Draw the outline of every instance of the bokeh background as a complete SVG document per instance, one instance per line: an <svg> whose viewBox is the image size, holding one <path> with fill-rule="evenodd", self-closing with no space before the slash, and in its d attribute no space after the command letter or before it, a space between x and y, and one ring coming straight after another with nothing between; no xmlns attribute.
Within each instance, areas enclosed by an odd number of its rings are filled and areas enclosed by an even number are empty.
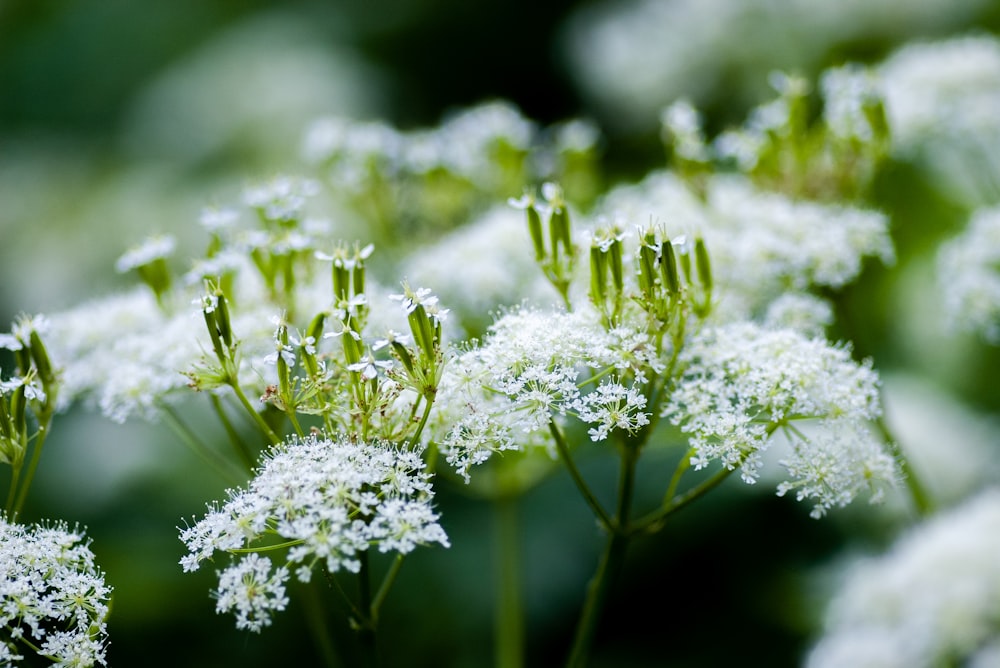
<svg viewBox="0 0 1000 668"><path fill-rule="evenodd" d="M552 1L368 0L266 2L262 0L0 0L0 320L10 322L17 313L61 310L132 283L112 269L117 256L152 232L170 232L192 248L198 213L207 203L230 201L246 181L300 168L302 134L311 119L330 114L387 121L404 130L437 125L450 112L488 100L506 99L539 124L586 117L602 130L601 170L608 183L631 181L664 164L658 110L681 96L703 108L710 133L742 120L752 106L770 97L766 74L777 67L813 78L825 68L851 60L875 64L908 42L1000 33L1000 3L995 0L773 0ZM847 554L881 548L906 513L857 506L817 522L792 501L734 484L687 511L658 536L636 543L596 644L593 666L797 666L817 630L824 598L824 574ZM116 589L108 661L115 666L319 666L295 592L291 609L260 635L237 632L229 618L213 615L211 571L184 576L176 563L183 551L175 528L221 494L221 484L163 428L141 423L115 424L77 408L57 421L25 517L60 518L86 525L98 558ZM962 229L971 211L1000 193L961 187L918 160L896 158L879 173L871 203L891 215L898 259L894 267L869 267L855 284L836 295L839 320L834 336L851 340L859 356L871 356L887 380L889 416L903 444L978 440L996 446L998 348L945 330L926 268L938 243ZM438 502L454 546L412 554L384 611L386 665L454 667L490 666L494 524L490 504L444 488ZM559 665L601 543L589 512L566 477L556 475L520 503L529 666ZM654 499L671 462L653 453L641 491ZM582 463L586 475L613 490L612 462L596 458ZM340 609L328 609L330 633L346 637ZM200 404L185 409L196 423Z"/></svg>

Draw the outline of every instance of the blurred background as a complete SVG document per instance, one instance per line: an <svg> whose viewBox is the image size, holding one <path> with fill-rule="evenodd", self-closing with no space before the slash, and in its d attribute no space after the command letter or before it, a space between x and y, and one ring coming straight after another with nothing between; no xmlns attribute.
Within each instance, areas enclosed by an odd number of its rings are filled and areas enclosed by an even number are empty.
<svg viewBox="0 0 1000 668"><path fill-rule="evenodd" d="M666 163L658 125L660 108L684 96L703 110L710 134L742 121L751 107L771 97L766 75L777 68L815 78L824 68L850 61L877 64L907 43L1000 33L1000 3L995 0L625 0L528 2L524 0L344 0L340 2L240 0L0 0L0 316L61 310L133 283L113 270L116 257L151 233L174 233L182 248L198 246L196 218L207 203L232 201L246 181L301 169L302 134L313 119L327 115L388 122L404 131L435 126L450 113L485 101L506 99L539 124L585 118L601 129L600 169L608 184L631 181ZM797 666L822 614L824 570L850 552L880 547L905 512L856 506L817 523L803 506L736 483L682 514L665 532L634 545L620 589L608 608L595 649L593 666ZM319 665L294 591L292 609L259 635L241 633L213 611L211 570L182 575L176 527L221 494L221 484L162 429L143 423L116 424L77 408L56 422L26 518L62 518L87 525L99 561L116 589L108 663L118 666ZM905 446L954 440L997 448L999 348L944 329L927 268L939 242L960 231L975 208L1000 201L996 188L969 189L969 179L940 159L925 151L896 155L877 177L870 204L890 214L898 258L895 267L869 267L857 282L836 296L839 324L834 336L852 340L859 357L871 356L886 379L888 414ZM465 667L490 665L493 555L490 505L445 488L438 500L454 547L414 552L384 612L386 665ZM524 498L520 508L529 666L560 664L600 545L592 518L565 476L554 476ZM653 499L670 462L652 452L645 492ZM607 460L584 461L584 473L613 490L614 472ZM331 608L329 627L343 637L342 611ZM984 485L982 468L966 473L965 485ZM984 183L1000 184L1000 176L974 168Z"/></svg>

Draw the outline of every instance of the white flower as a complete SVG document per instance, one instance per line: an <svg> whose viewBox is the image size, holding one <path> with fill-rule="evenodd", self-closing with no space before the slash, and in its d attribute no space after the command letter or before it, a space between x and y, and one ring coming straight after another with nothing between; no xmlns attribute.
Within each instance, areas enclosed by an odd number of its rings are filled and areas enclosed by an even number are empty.
<svg viewBox="0 0 1000 668"><path fill-rule="evenodd" d="M863 482L884 480L887 468L856 426L879 415L878 379L869 362L860 365L851 359L849 348L831 345L820 339L809 339L792 330L766 330L750 323L738 323L709 329L694 337L680 354L684 372L664 407L663 414L690 436L695 453L691 462L697 470L718 459L728 469L740 468L744 482L756 482L762 454L773 431L801 420L817 420L817 433L809 436L786 429L801 450L787 461L792 480L780 489L805 488L800 498L818 498L822 507L842 504L841 490L854 489ZM844 480L847 474L859 474L864 481ZM825 433L847 430L836 436Z"/></svg>
<svg viewBox="0 0 1000 668"><path fill-rule="evenodd" d="M346 368L351 371L358 372L364 379L369 380L376 378L380 369L384 371L392 368L393 364L391 360L379 360L368 354L360 362L348 365Z"/></svg>
<svg viewBox="0 0 1000 668"><path fill-rule="evenodd" d="M989 342L1000 344L1000 206L978 210L974 212L965 230L941 246L938 252L938 283L944 297L943 308L946 321L956 330L980 332Z"/></svg>
<svg viewBox="0 0 1000 668"><path fill-rule="evenodd" d="M216 609L218 613L235 612L237 629L259 632L263 627L271 625L271 613L284 610L288 602L285 592L285 583L288 579L288 569L278 568L272 572L270 559L251 552L221 572L219 576L219 584L216 594L217 602Z"/></svg>
<svg viewBox="0 0 1000 668"><path fill-rule="evenodd" d="M130 250L118 258L115 267L118 272L123 273L135 268L142 267L158 259L163 259L170 256L176 248L176 239L171 236L155 236L148 239L142 244Z"/></svg>
<svg viewBox="0 0 1000 668"><path fill-rule="evenodd" d="M303 215L307 199L318 194L320 185L315 181L281 174L267 182L254 184L246 187L243 194L243 200L246 205L259 210L268 220L281 221L299 220Z"/></svg>
<svg viewBox="0 0 1000 668"><path fill-rule="evenodd" d="M468 480L470 467L484 462L495 452L511 449L523 450L541 446L554 452L549 422L581 409L596 422L611 419L610 411L599 418L598 393L592 403L578 404L581 383L592 373L611 369L638 374L641 356L635 353L648 343L641 336L636 340L603 329L596 313L585 311L571 313L521 308L506 314L494 323L482 343L461 353L445 367L428 432L450 464ZM624 412L620 417L633 426L638 426L638 397L625 398Z"/></svg>
<svg viewBox="0 0 1000 668"><path fill-rule="evenodd" d="M179 533L189 552L180 561L185 571L194 571L212 554L265 546L259 541L272 534L299 543L287 551L287 563L272 573L269 560L244 561L223 573L219 590L226 593L227 610L237 610L238 624L259 629L264 615L283 607L286 568L294 567L297 579L308 580L310 568L321 562L330 573L341 570L357 571L360 566L358 554L372 547L406 554L419 545L437 543L446 547L450 544L432 509L433 489L420 454L380 442L366 443L312 436L302 439L293 439L269 452L257 474L245 489L229 491L229 500L220 507L211 507L208 515ZM256 604L245 596L247 574L264 595Z"/></svg>
<svg viewBox="0 0 1000 668"><path fill-rule="evenodd" d="M33 652L36 646L41 657L57 666L87 668L97 665L106 665L105 654L107 639L106 618L108 614L111 588L105 584L103 574L97 566L84 533L63 523L48 525L22 525L0 518L0 625L7 629L6 638L0 641L0 665L9 666L22 658L17 651Z"/></svg>
<svg viewBox="0 0 1000 668"><path fill-rule="evenodd" d="M819 286L842 287L857 277L867 256L889 263L895 259L888 227L888 218L878 211L792 200L778 193L758 191L747 178L723 173L708 179L706 203L696 200L678 178L667 172L653 172L638 184L620 186L608 192L595 207L597 215L643 221L670 212L670 235L685 234L689 239L701 235L711 256L713 275L719 297L712 316L715 322L759 317L773 300L790 291L802 293Z"/></svg>
<svg viewBox="0 0 1000 668"><path fill-rule="evenodd" d="M1000 490L990 489L963 504L920 524L898 539L885 555L857 561L846 571L841 588L835 594L827 610L825 633L808 653L806 668L838 668L842 666L874 666L888 668L916 668L946 665L995 666L1000 625Z"/></svg>
<svg viewBox="0 0 1000 668"><path fill-rule="evenodd" d="M611 429L619 429L632 433L649 423L649 415L643 411L648 401L637 386L627 387L613 380L605 379L592 391L578 398L573 405L580 420L586 423L598 425L587 431L593 441L601 441L607 438Z"/></svg>

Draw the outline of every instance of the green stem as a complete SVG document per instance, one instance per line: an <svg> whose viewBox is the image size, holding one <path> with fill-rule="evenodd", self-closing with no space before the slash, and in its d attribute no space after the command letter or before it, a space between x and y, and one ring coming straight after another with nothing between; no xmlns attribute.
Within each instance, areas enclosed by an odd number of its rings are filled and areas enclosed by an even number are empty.
<svg viewBox="0 0 1000 668"><path fill-rule="evenodd" d="M499 668L521 668L524 664L524 616L520 585L518 516L516 497L505 494L494 500L496 553L495 566L496 589L495 634L495 665Z"/></svg>
<svg viewBox="0 0 1000 668"><path fill-rule="evenodd" d="M628 528L631 534L642 532L654 532L658 530L666 518L693 502L722 483L740 464L731 469L724 467L698 485L679 495L675 496L661 508L639 519Z"/></svg>
<svg viewBox="0 0 1000 668"><path fill-rule="evenodd" d="M7 516L10 521L14 521L13 508L19 481L21 467L20 465L15 467L12 466L12 474L10 487L5 507Z"/></svg>
<svg viewBox="0 0 1000 668"><path fill-rule="evenodd" d="M568 447L562 434L554 420L550 418L549 427L555 440L559 454L565 464L570 475L585 500L606 530L613 532L616 526L614 522L608 515L591 491L577 468L571 457Z"/></svg>
<svg viewBox="0 0 1000 668"><path fill-rule="evenodd" d="M292 425L297 435L301 438L304 436L304 433L297 418L295 410L288 410L287 414Z"/></svg>
<svg viewBox="0 0 1000 668"><path fill-rule="evenodd" d="M249 448L243 439L239 435L226 414L220 398L216 393L209 393L212 404L224 428L237 455L249 472L253 473L254 463L254 458Z"/></svg>
<svg viewBox="0 0 1000 668"><path fill-rule="evenodd" d="M322 656L325 665L329 668L335 668L341 664L328 632L327 628L328 624L324 608L315 588L312 583L307 583L302 587L306 621L317 648Z"/></svg>
<svg viewBox="0 0 1000 668"><path fill-rule="evenodd" d="M372 602L369 559L367 551L363 551L359 553L360 568L358 573L359 595L358 608L365 613L364 618L359 620L358 629L359 638L364 659L364 665L374 668L379 664L377 651L376 632L376 620L371 617Z"/></svg>
<svg viewBox="0 0 1000 668"><path fill-rule="evenodd" d="M418 443L422 432L429 418L433 401L429 400L426 400L426 405L416 430L412 435L410 439L410 446L413 447Z"/></svg>
<svg viewBox="0 0 1000 668"><path fill-rule="evenodd" d="M257 410L253 406L248 399L238 383L234 381L230 384L241 404L272 445L277 445L281 440L275 432L270 427Z"/></svg>
<svg viewBox="0 0 1000 668"><path fill-rule="evenodd" d="M380 609L386 598L401 568L405 554L399 553L394 559L371 603L369 613L373 626L377 626Z"/></svg>
<svg viewBox="0 0 1000 668"><path fill-rule="evenodd" d="M593 639L601 614L609 593L623 564L630 533L619 528L628 526L635 481L635 470L638 459L639 449L633 445L625 445L621 449L622 458L619 481L619 490L616 522L609 534L608 541L595 573L588 585L587 595L577 627L572 648L566 664L567 668L583 668L586 664Z"/></svg>
<svg viewBox="0 0 1000 668"><path fill-rule="evenodd" d="M664 497L664 506L668 505L674 497L681 478L685 472L689 469L691 457L695 454L695 449L691 447L688 451L678 463L676 467Z"/></svg>
<svg viewBox="0 0 1000 668"><path fill-rule="evenodd" d="M39 462L42 450L52 419L52 412L47 412L40 421L33 448L33 452L26 474L21 482L16 501L13 508L10 513L11 522L16 519L23 507L30 487Z"/></svg>
<svg viewBox="0 0 1000 668"><path fill-rule="evenodd" d="M231 468L232 464L202 442L197 436L179 417L169 405L163 403L160 407L167 423L178 436L183 443L199 458L229 483L236 484L243 482L238 475L233 472Z"/></svg>
<svg viewBox="0 0 1000 668"><path fill-rule="evenodd" d="M884 418L880 417L876 420L877 428L899 464L906 485L918 514L923 517L930 515L934 509L934 505L924 485L913 469L908 459L904 454L898 442L893 436Z"/></svg>

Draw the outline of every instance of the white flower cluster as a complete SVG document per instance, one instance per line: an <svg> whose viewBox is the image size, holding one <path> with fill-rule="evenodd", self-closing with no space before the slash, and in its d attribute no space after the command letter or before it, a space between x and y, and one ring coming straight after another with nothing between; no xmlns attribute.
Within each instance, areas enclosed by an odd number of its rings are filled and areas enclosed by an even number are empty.
<svg viewBox="0 0 1000 668"><path fill-rule="evenodd" d="M147 264L157 259L164 259L170 256L176 249L176 238L169 236L156 236L129 250L116 261L116 270L122 273Z"/></svg>
<svg viewBox="0 0 1000 668"><path fill-rule="evenodd" d="M314 163L332 162L334 169L333 181L343 188L360 187L369 169L374 168L384 175L413 174L427 174L437 170L443 170L466 179L479 187L490 190L503 183L497 167L497 150L504 144L517 151L527 151L537 132L536 126L508 102L498 101L481 104L452 115L436 128L403 133L387 123L376 121L358 121L347 118L330 117L317 120L309 128L304 139L303 154L307 161Z"/></svg>
<svg viewBox="0 0 1000 668"><path fill-rule="evenodd" d="M270 624L270 615L287 605L284 584L289 578L288 567L296 567L295 576L302 582L308 581L317 564L331 573L344 569L356 573L360 567L358 554L375 546L381 552L410 553L416 546L436 543L449 547L448 539L432 508L433 490L420 453L404 450L382 442L366 443L312 436L290 441L272 450L246 489L230 491L228 501L179 533L189 552L180 561L185 571L194 571L217 551L242 555L221 573L217 594L217 612L236 611L238 628L256 631ZM287 546L287 564L273 570L270 561L253 550L274 550L275 546Z"/></svg>
<svg viewBox="0 0 1000 668"><path fill-rule="evenodd" d="M995 201L1000 194L1000 119L996 111L1000 106L1000 40L990 35L975 35L936 42L914 43L903 47L891 55L879 66L878 73L883 82L886 109L892 130L894 149L901 157L918 160L931 175L933 184L977 207Z"/></svg>
<svg viewBox="0 0 1000 668"><path fill-rule="evenodd" d="M960 665L981 668L1000 665L1000 645L1000 490L991 489L909 531L883 556L862 560L851 566L827 610L826 631L809 653L805 665L809 668L838 668L842 666L864 666L870 668L928 668L945 665Z"/></svg>
<svg viewBox="0 0 1000 668"><path fill-rule="evenodd" d="M814 500L813 516L822 516L830 507L847 505L863 487L891 484L896 476L894 462L864 425L879 414L877 378L869 363L855 364L847 347L834 346L820 339L809 339L792 330L768 330L750 323L735 323L705 330L687 344L680 355L684 373L666 403L662 413L689 435L694 452L691 462L695 469L705 468L714 460L731 470L739 467L744 481L754 483L758 478L762 455L773 432L782 428L792 442L792 454L782 462L791 478L778 486L779 496L794 490L798 500ZM809 426L800 429L794 424L807 421Z"/></svg>
<svg viewBox="0 0 1000 668"><path fill-rule="evenodd" d="M108 614L111 589L106 584L83 532L61 523L28 526L0 519L0 624L5 630L5 637L0 643L0 666L15 666L23 660L29 665L33 663L18 653L29 648L55 666L67 668L86 668L96 665L106 665L107 631L105 621Z"/></svg>
<svg viewBox="0 0 1000 668"><path fill-rule="evenodd" d="M837 45L869 37L904 38L931 28L939 30L968 20L989 9L990 0L925 0L918 5L900 0L845 0L837 3L820 0L634 0L587 6L570 19L565 42L573 74L582 92L603 108L608 121L630 131L651 129L661 108L682 96L689 96L700 105L719 90L746 103L761 93L753 84L762 80L773 69L816 67Z"/></svg>
<svg viewBox="0 0 1000 668"><path fill-rule="evenodd" d="M549 432L550 419L572 415L592 426L590 433L593 440L604 440L612 429L634 430L646 424L645 399L636 389L645 379L640 370L660 367L647 349L648 340L641 334L623 329L606 331L593 312L564 312L522 308L510 312L495 321L481 345L471 347L449 363L442 378L431 432L446 460L468 479L470 466L486 461L492 453L504 450L524 450L533 446L554 447ZM589 376L608 372L597 387L585 392Z"/></svg>
<svg viewBox="0 0 1000 668"><path fill-rule="evenodd" d="M499 307L513 307L525 300L538 304L555 303L559 296L537 268L531 253L531 243L522 212L506 206L490 210L475 220L447 234L431 245L417 249L404 263L401 273L415 283L431 287L452 309L467 331L479 333L489 324L483 321Z"/></svg>
<svg viewBox="0 0 1000 668"><path fill-rule="evenodd" d="M159 308L152 293L143 286L127 292L90 301L68 310L51 314L45 340L53 363L60 369L62 386L59 397L60 407L65 409L71 402L81 401L96 407L107 417L117 422L123 422L131 417L152 420L157 419L164 404L175 400L186 392L189 379L182 374L200 360L206 350L211 349L199 311L189 307L190 297L183 298L184 308L171 315ZM259 306L256 310L243 312L233 325L241 335L247 335L250 342L263 340L266 344L271 329L268 319L273 310ZM246 350L246 363L241 372L254 386L261 382L251 368L254 349L248 346ZM261 357L266 347L255 352Z"/></svg>
<svg viewBox="0 0 1000 668"><path fill-rule="evenodd" d="M958 329L982 333L987 340L1000 345L1000 207L992 207L974 212L965 230L956 237L944 243L938 250L938 282L944 298L943 305L948 322Z"/></svg>
<svg viewBox="0 0 1000 668"><path fill-rule="evenodd" d="M724 320L762 316L772 301L789 294L803 293L817 286L840 287L857 277L866 256L890 263L895 258L886 216L876 211L803 201L794 201L778 193L758 191L747 179L732 175L717 175L707 183L707 203L701 204L675 175L662 171L652 173L638 184L618 187L608 192L595 208L600 216L630 220L661 219L672 234L702 235L711 254L714 280L721 296L714 318ZM813 332L826 316L822 305L814 305L797 311L807 329ZM810 313L820 319L820 323L807 321Z"/></svg>

